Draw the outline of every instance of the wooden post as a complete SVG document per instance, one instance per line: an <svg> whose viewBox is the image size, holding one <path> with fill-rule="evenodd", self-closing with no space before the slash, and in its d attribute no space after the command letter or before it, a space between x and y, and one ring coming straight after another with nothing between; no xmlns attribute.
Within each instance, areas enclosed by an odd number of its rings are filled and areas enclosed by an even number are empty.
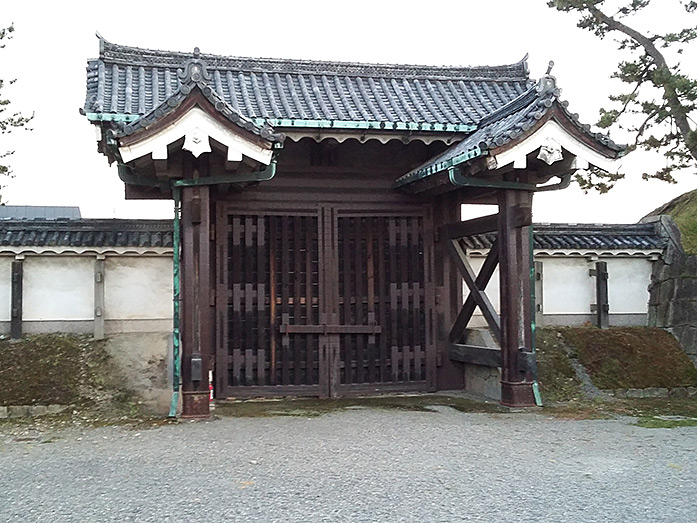
<svg viewBox="0 0 697 523"><path fill-rule="evenodd" d="M212 350L212 324L210 256L210 195L208 186L183 187L182 194L182 228L183 234L181 275L183 303L182 344L182 417L193 418L204 418L210 416L209 393L209 361Z"/></svg>
<svg viewBox="0 0 697 523"><path fill-rule="evenodd" d="M609 310L608 287L608 279L607 262L596 262L595 269L591 269L589 272L591 276L595 276L596 280L596 303L591 305L591 311L595 313L595 322L596 326L602 329L609 328Z"/></svg>
<svg viewBox="0 0 697 523"><path fill-rule="evenodd" d="M23 290L23 257L18 257L12 262L11 271L11 310L10 333L12 339L20 339L22 335L22 328L23 306L22 302Z"/></svg>
<svg viewBox="0 0 697 523"><path fill-rule="evenodd" d="M538 261L534 261L535 277L534 291L535 301L535 323L536 327L543 327L543 263Z"/></svg>
<svg viewBox="0 0 697 523"><path fill-rule="evenodd" d="M501 305L500 309L501 329L501 403L508 406L535 406L532 376L518 360L523 357L520 352L531 352L532 342L531 280L530 275L532 264L530 248L529 227L532 222L532 193L527 191L513 190L500 190L499 197L498 244L499 244Z"/></svg>
<svg viewBox="0 0 697 523"><path fill-rule="evenodd" d="M103 339L105 335L104 308L105 304L105 259L104 255L98 255L95 261L94 284L94 318L93 333L94 339Z"/></svg>

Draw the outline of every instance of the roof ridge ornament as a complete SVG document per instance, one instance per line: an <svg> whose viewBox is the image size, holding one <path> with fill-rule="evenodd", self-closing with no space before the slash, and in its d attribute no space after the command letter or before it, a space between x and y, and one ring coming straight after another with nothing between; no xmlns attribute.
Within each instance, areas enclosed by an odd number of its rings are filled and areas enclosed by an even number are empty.
<svg viewBox="0 0 697 523"><path fill-rule="evenodd" d="M195 46L193 53L193 57L183 62L183 68L178 75L182 84L193 83L201 84L211 80L212 77L208 71L206 63L201 58L201 53L199 48Z"/></svg>

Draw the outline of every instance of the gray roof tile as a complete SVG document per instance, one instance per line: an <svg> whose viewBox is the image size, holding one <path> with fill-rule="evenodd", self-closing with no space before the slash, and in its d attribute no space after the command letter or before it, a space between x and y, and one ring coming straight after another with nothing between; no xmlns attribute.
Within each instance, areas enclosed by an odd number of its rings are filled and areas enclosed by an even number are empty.
<svg viewBox="0 0 697 523"><path fill-rule="evenodd" d="M474 124L484 116L509 102L527 90L530 82L526 62L494 67L444 67L368 64L225 57L201 53L200 58L212 74L209 84L217 96L242 116L251 119L276 119L354 121L366 121L386 123L455 124ZM143 115L150 112L179 89L185 62L193 57L188 53L168 52L121 46L100 40L100 57L87 63L87 93L84 109L85 113L107 113L123 115Z"/></svg>
<svg viewBox="0 0 697 523"><path fill-rule="evenodd" d="M556 86L556 82L553 76L544 76L538 83L514 99L483 116L478 123L478 129L464 139L422 165L405 174L394 183L397 188L417 180L447 169L449 166L487 154L488 150L503 146L519 137L529 130L554 107L559 107L579 130L597 142L613 151L618 155L624 150L624 146L615 144L607 135L591 132L590 126L579 123L578 114L573 114L568 111L568 103L559 99L560 91Z"/></svg>
<svg viewBox="0 0 697 523"><path fill-rule="evenodd" d="M641 224L535 224L533 228L534 249L541 250L639 250L661 251L666 247L667 239L659 235L652 223ZM478 250L490 248L496 237L494 233L467 236L460 241L466 249Z"/></svg>
<svg viewBox="0 0 697 523"><path fill-rule="evenodd" d="M78 220L0 220L0 248L5 247L123 247L144 248L161 247L172 248L172 220L162 220L76 219Z"/></svg>

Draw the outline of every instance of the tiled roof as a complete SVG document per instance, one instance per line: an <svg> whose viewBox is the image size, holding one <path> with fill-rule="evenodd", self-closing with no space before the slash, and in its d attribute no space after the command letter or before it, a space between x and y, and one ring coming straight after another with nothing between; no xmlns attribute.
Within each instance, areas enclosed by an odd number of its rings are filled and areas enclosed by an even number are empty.
<svg viewBox="0 0 697 523"><path fill-rule="evenodd" d="M581 131L600 144L618 153L625 148L616 144L606 135L592 132L589 125L583 125L578 120L578 115L568 112L568 102L559 100L560 92L553 77L547 75L532 87L518 97L481 120L477 130L439 155L401 177L395 182L395 186L399 187L414 181L447 169L447 168L484 155L491 149L503 146L516 139L528 131L554 107L558 107L568 116L570 121Z"/></svg>
<svg viewBox="0 0 697 523"><path fill-rule="evenodd" d="M530 82L525 61L497 67L440 67L343 63L294 60L239 58L200 54L200 58L212 76L208 84L215 94L237 113L258 123L265 120L275 126L294 125L286 121L373 122L388 126L396 124L417 124L427 129L469 130L481 119L517 98L528 89ZM176 93L180 86L184 64L193 54L151 50L115 45L100 39L100 58L87 61L87 91L84 111L95 119L117 114L127 121L148 113Z"/></svg>
<svg viewBox="0 0 697 523"><path fill-rule="evenodd" d="M534 248L540 250L645 250L660 251L665 248L667 240L658 233L653 224L647 223L634 224L535 224L533 228ZM496 237L496 233L474 235L462 238L463 247L474 250L489 249Z"/></svg>
<svg viewBox="0 0 697 523"><path fill-rule="evenodd" d="M38 247L156 247L172 248L172 220L134 220L82 219L79 220L0 220L0 247L23 247L27 246Z"/></svg>
<svg viewBox="0 0 697 523"><path fill-rule="evenodd" d="M0 220L0 246L21 247L25 246L40 247L158 247L172 248L172 220L133 220L81 219L72 220ZM534 224L534 249L551 250L585 249L598 250L663 250L667 241L659 234L652 223L614 225L578 224ZM477 250L490 248L496 234L481 234L462 238L463 245L469 249Z"/></svg>

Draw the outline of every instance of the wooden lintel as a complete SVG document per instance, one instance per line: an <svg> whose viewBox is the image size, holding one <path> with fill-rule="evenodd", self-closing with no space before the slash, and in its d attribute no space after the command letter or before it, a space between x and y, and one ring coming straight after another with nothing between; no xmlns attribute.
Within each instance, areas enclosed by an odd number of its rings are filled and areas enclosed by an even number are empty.
<svg viewBox="0 0 697 523"><path fill-rule="evenodd" d="M461 344L451 344L448 353L450 360L457 361L463 363L479 365L490 367L501 367L502 363L501 349ZM537 368L535 354L527 351L520 351L518 360L519 370L522 372L530 372L535 376Z"/></svg>
<svg viewBox="0 0 697 523"><path fill-rule="evenodd" d="M498 213L489 215L464 221L448 224L441 227L441 237L449 239L454 238L459 238L470 235L487 233L496 231L498 222Z"/></svg>

